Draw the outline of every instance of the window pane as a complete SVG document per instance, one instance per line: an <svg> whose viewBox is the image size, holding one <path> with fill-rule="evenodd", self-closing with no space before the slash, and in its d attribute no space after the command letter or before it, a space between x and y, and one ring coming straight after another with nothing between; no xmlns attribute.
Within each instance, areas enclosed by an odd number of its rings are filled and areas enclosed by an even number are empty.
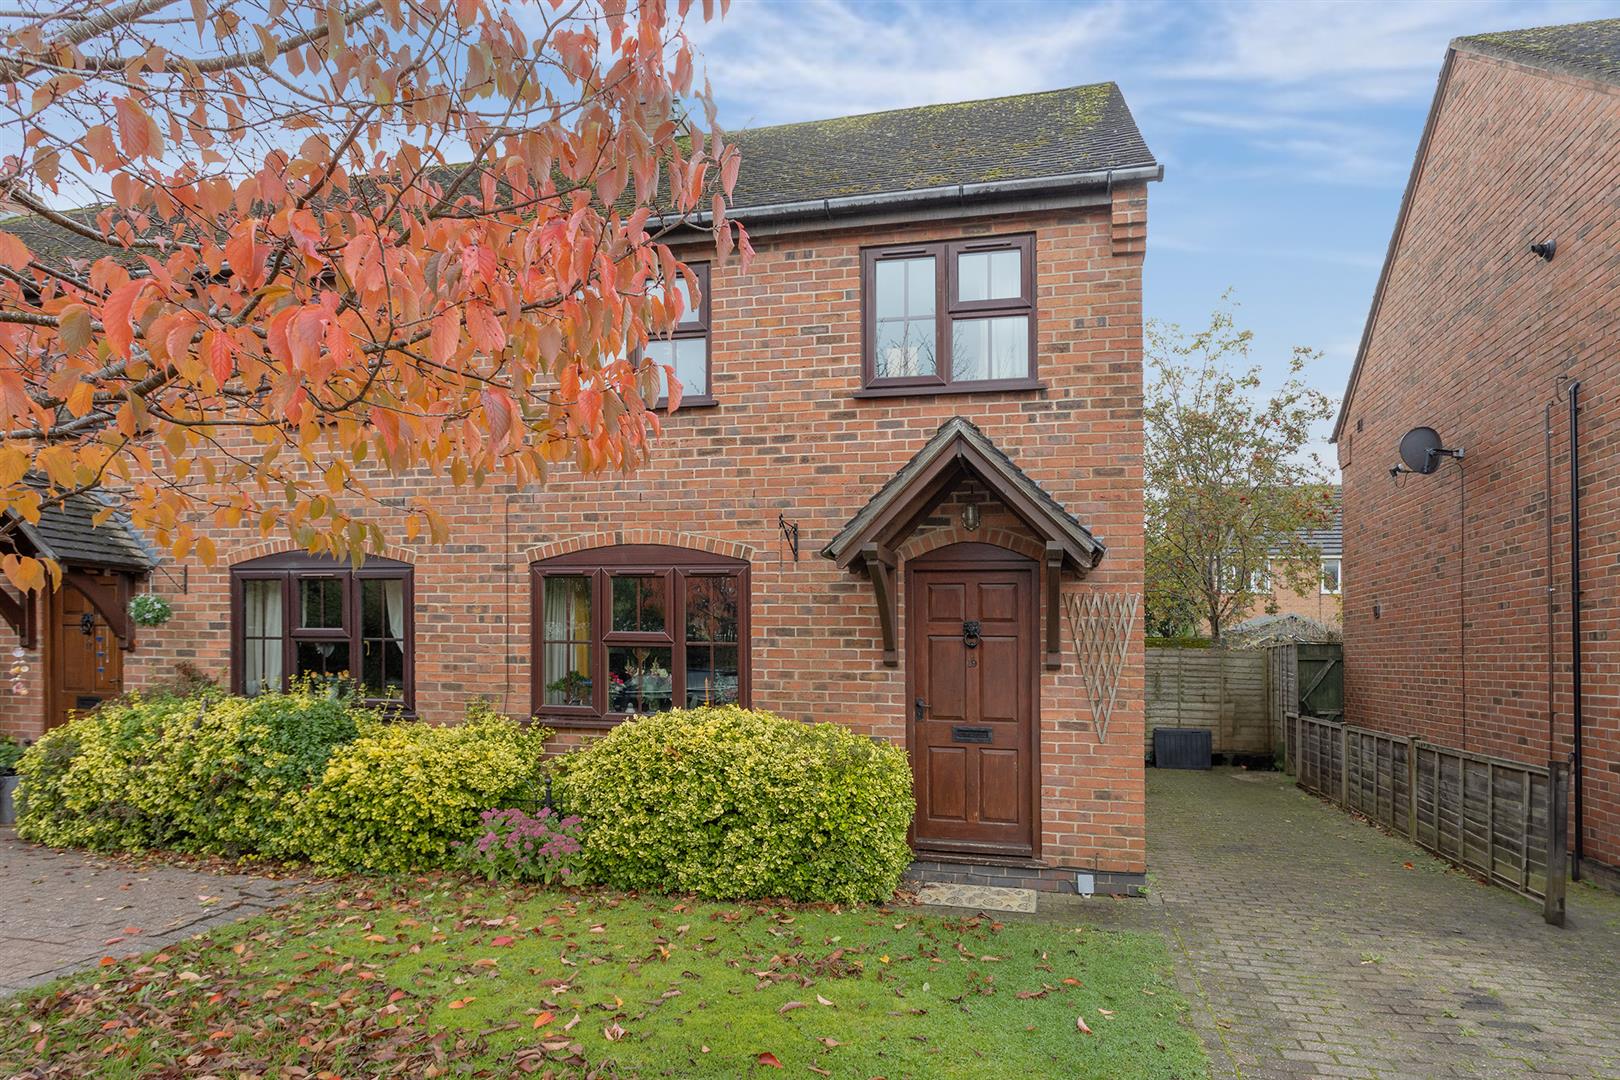
<svg viewBox="0 0 1620 1080"><path fill-rule="evenodd" d="M685 694L687 707L736 703L739 699L738 647L734 645L692 645L687 648L686 689Z"/></svg>
<svg viewBox="0 0 1620 1080"><path fill-rule="evenodd" d="M588 641L591 636L591 617L590 578L583 575L547 576L543 582L544 639L563 641Z"/></svg>
<svg viewBox="0 0 1620 1080"><path fill-rule="evenodd" d="M1022 297L1021 250L1012 250L962 253L958 258L958 299L965 302L999 299L1016 299Z"/></svg>
<svg viewBox="0 0 1620 1080"><path fill-rule="evenodd" d="M935 375L937 371L935 356L935 321L931 318L921 319L882 321L877 324L874 371L877 378L897 378Z"/></svg>
<svg viewBox="0 0 1620 1080"><path fill-rule="evenodd" d="M336 676L351 671L349 642L299 641L296 647L296 658L295 675L315 674L325 676Z"/></svg>
<svg viewBox="0 0 1620 1080"><path fill-rule="evenodd" d="M591 671L591 645L584 642L548 642L543 645L543 669L546 680L545 691L545 703L549 705L576 706L589 706L593 705Z"/></svg>
<svg viewBox="0 0 1620 1080"><path fill-rule="evenodd" d="M666 710L673 706L673 687L671 671L672 650L668 647L611 647L608 652L609 712L646 714Z"/></svg>
<svg viewBox="0 0 1620 1080"><path fill-rule="evenodd" d="M932 317L935 311L936 274L934 256L883 260L876 263L876 309L873 314L875 319Z"/></svg>
<svg viewBox="0 0 1620 1080"><path fill-rule="evenodd" d="M1341 573L1341 561L1337 558L1323 559L1322 566L1323 590L1330 593L1336 593L1340 591Z"/></svg>
<svg viewBox="0 0 1620 1080"><path fill-rule="evenodd" d="M391 640L368 640L363 643L362 668L362 684L365 695L369 697L399 696L404 691L404 653L402 641Z"/></svg>
<svg viewBox="0 0 1620 1080"><path fill-rule="evenodd" d="M690 287L684 277L678 276L675 279L675 290L680 296L682 300L682 313L678 322L683 325L699 322L699 314L694 303ZM662 282L653 282L648 287L648 294L661 298L664 294L665 288Z"/></svg>
<svg viewBox="0 0 1620 1080"><path fill-rule="evenodd" d="M985 319L962 319L954 321L952 331L952 379L958 381L1023 378L1029 374L1028 338L1029 326L1028 315Z"/></svg>
<svg viewBox="0 0 1620 1080"><path fill-rule="evenodd" d="M737 608L738 579L734 577L706 576L691 576L686 579L686 637L691 642L736 642L738 629Z"/></svg>
<svg viewBox="0 0 1620 1080"><path fill-rule="evenodd" d="M660 366L657 371L660 397L668 397L667 373L662 366L673 365L684 395L706 396L708 392L708 340L703 337L689 337L680 339L649 342L644 354L648 360Z"/></svg>
<svg viewBox="0 0 1620 1080"><path fill-rule="evenodd" d="M278 580L248 580L243 583L243 605L244 650L243 691L249 696L268 691L279 691L282 685L283 667L282 638L282 582Z"/></svg>
<svg viewBox="0 0 1620 1080"><path fill-rule="evenodd" d="M343 629L343 579L332 577L311 578L299 578L300 612L300 626L309 629Z"/></svg>
<svg viewBox="0 0 1620 1080"><path fill-rule="evenodd" d="M618 632L661 633L665 631L665 578L661 576L638 576L616 575L612 578L612 630Z"/></svg>
<svg viewBox="0 0 1620 1080"><path fill-rule="evenodd" d="M403 640L405 636L404 583L402 579L361 579L362 635L367 638L391 638Z"/></svg>

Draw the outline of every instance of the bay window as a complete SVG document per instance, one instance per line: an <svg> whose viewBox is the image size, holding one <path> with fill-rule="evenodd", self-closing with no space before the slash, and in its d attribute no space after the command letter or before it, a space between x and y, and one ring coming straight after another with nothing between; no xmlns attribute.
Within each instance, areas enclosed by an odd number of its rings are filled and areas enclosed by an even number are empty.
<svg viewBox="0 0 1620 1080"><path fill-rule="evenodd" d="M234 692L249 695L284 690L292 680L306 676L352 680L366 700L412 710L414 702L413 653L413 571L408 563L372 557L359 569L328 557L289 552L240 563L231 568L233 635L232 683Z"/></svg>
<svg viewBox="0 0 1620 1080"><path fill-rule="evenodd" d="M748 563L695 550L658 545L626 545L578 552L532 564L534 656L532 685L534 712L571 725L594 726L678 707L748 702Z"/></svg>

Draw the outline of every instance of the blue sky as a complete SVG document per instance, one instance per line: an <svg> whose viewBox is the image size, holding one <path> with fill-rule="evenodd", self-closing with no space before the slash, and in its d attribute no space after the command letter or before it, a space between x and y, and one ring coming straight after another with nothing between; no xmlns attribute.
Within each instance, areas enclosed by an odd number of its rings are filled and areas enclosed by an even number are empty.
<svg viewBox="0 0 1620 1080"><path fill-rule="evenodd" d="M1016 0L865 3L854 0L735 0L725 21L693 34L703 49L724 125L734 128L1116 80L1151 148L1166 167L1166 180L1151 187L1145 309L1149 317L1197 328L1229 287L1240 306L1239 322L1256 332L1254 358L1279 378L1296 343L1323 351L1309 379L1337 398L1344 386L1448 41L1463 34L1620 16L1620 2L1577 0L1534 2L1172 2L1168 0L1027 3Z"/></svg>

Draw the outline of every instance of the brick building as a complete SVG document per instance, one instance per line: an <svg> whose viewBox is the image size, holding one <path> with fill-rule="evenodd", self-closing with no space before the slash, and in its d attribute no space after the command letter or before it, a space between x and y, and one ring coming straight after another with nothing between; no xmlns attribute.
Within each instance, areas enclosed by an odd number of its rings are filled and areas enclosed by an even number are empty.
<svg viewBox="0 0 1620 1080"><path fill-rule="evenodd" d="M540 718L569 746L624 718L677 704L738 701L804 719L840 721L910 748L919 798L915 845L929 868L972 880L1075 889L1080 871L1106 891L1140 883L1144 869L1141 637L1129 635L1110 723L1094 723L1064 605L1142 593L1142 289L1147 183L1162 176L1115 85L1108 85L744 131L735 215L747 223L758 254L746 276L699 245L685 251L707 286L690 319L660 348L681 374L687 401L666 423L652 462L630 477L590 480L560 466L542 490L445 491L449 545L378 552L356 573L248 532L215 534L221 564L167 563L151 571L83 563L72 586L35 609L12 598L7 619L35 641L31 696L4 695L0 725L26 737L103 695L169 680L182 660L249 694L303 671L352 671L428 721L454 721L472 695L492 696L507 713ZM172 601L172 622L137 632L122 615L125 593L146 588ZM421 478L374 478L384 494L415 490Z"/></svg>
<svg viewBox="0 0 1620 1080"><path fill-rule="evenodd" d="M1339 626L1343 578L1342 573L1343 542L1342 535L1342 515L1337 505L1332 522L1304 532L1302 539L1319 553L1320 581L1315 587L1303 589L1295 588L1280 571L1269 575L1269 595L1257 605L1267 614L1303 616L1326 626Z"/></svg>
<svg viewBox="0 0 1620 1080"><path fill-rule="evenodd" d="M1571 843L1593 877L1620 863L1620 531L1620 461L1612 451L1620 425L1620 220L1615 201L1620 179L1620 19L1460 38L1449 49L1335 431L1343 477L1346 705L1349 722L1535 764L1563 758L1579 749ZM1426 425L1466 457L1439 459L1432 475L1392 474L1403 434ZM1579 472L1579 514L1571 518L1571 446ZM1581 591L1578 609L1571 601L1577 549Z"/></svg>

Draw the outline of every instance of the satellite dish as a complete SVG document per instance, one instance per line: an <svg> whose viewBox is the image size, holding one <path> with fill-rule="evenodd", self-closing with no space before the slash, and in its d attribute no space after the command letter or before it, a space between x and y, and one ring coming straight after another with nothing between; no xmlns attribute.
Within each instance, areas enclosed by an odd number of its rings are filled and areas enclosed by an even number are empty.
<svg viewBox="0 0 1620 1080"><path fill-rule="evenodd" d="M1437 470L1443 446L1442 439L1434 429L1426 426L1412 429L1400 440L1399 453L1406 468L1415 473L1427 475Z"/></svg>

